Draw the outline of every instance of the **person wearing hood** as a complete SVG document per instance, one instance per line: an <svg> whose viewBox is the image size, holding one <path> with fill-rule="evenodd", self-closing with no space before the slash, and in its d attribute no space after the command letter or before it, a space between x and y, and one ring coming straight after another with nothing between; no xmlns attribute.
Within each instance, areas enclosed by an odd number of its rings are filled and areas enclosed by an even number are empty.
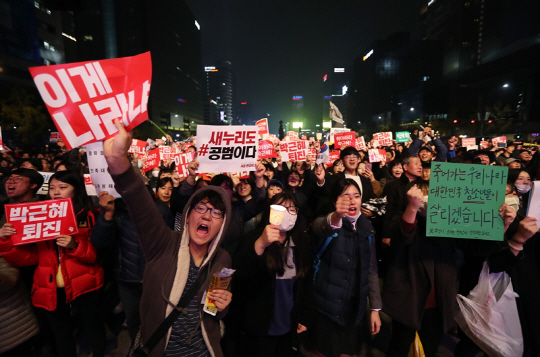
<svg viewBox="0 0 540 357"><path fill-rule="evenodd" d="M190 355L219 357L223 355L220 345L221 338L219 320L223 317L232 298L232 293L222 289L207 291L214 274L231 267L231 259L228 253L219 247L220 242L227 229L231 214L230 200L225 191L218 187L208 186L201 189L191 197L182 214L182 228L180 232L176 232L167 227L149 195L140 193L146 190L140 177L131 166L126 155L132 139L118 119L114 121L118 129L118 134L104 142L104 154L117 189L127 206L147 262L143 283L144 287L140 304L141 320L141 336L143 341L148 341L165 318L175 309L183 294L189 291L199 275L207 272L206 278L187 306L150 353L150 357L165 356ZM201 303L205 294L214 301L218 311L215 317L205 312Z"/></svg>

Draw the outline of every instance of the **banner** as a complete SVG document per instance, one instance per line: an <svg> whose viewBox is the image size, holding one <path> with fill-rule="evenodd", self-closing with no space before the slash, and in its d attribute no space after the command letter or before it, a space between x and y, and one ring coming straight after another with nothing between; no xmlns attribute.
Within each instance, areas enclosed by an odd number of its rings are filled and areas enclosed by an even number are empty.
<svg viewBox="0 0 540 357"><path fill-rule="evenodd" d="M19 245L53 239L59 235L72 235L78 233L78 227L75 216L71 198L16 204L6 204L5 208L6 222L12 224L17 233L11 236L13 245Z"/></svg>
<svg viewBox="0 0 540 357"><path fill-rule="evenodd" d="M410 132L406 131L402 131L400 132L396 132L396 139L397 143L406 143L410 141Z"/></svg>
<svg viewBox="0 0 540 357"><path fill-rule="evenodd" d="M480 141L480 145L479 145L481 149L487 149L489 146L489 142L487 141Z"/></svg>
<svg viewBox="0 0 540 357"><path fill-rule="evenodd" d="M286 162L305 161L307 157L308 153L308 141L280 141L280 149L282 162Z"/></svg>
<svg viewBox="0 0 540 357"><path fill-rule="evenodd" d="M50 139L49 143L54 143L63 142L61 135L59 132L51 132L50 135Z"/></svg>
<svg viewBox="0 0 540 357"><path fill-rule="evenodd" d="M154 168L159 167L160 161L160 152L159 147L148 152L147 155L145 163L141 171L146 173L146 172L153 169Z"/></svg>
<svg viewBox="0 0 540 357"><path fill-rule="evenodd" d="M187 177L189 174L188 167L189 163L193 160L195 152L190 152L188 153L181 153L173 154L172 158L174 161L176 170L178 173L180 177Z"/></svg>
<svg viewBox="0 0 540 357"><path fill-rule="evenodd" d="M226 172L247 171L255 171L257 161L258 147L258 126L219 126L197 125L197 149L199 164L198 173Z"/></svg>
<svg viewBox="0 0 540 357"><path fill-rule="evenodd" d="M374 162L385 162L387 158L386 155L386 150L380 149L370 149L369 151L368 149L369 161L369 162L373 163Z"/></svg>
<svg viewBox="0 0 540 357"><path fill-rule="evenodd" d="M257 121L256 124L258 128L258 133L260 138L264 138L265 133L266 134L269 134L268 125L268 119L266 118L264 118Z"/></svg>
<svg viewBox="0 0 540 357"><path fill-rule="evenodd" d="M263 141L259 141L258 146L258 158L260 159L277 157L277 153L274 149L274 144L270 141L265 140Z"/></svg>
<svg viewBox="0 0 540 357"><path fill-rule="evenodd" d="M355 132L351 131L347 132L334 134L334 146L335 148L339 148L343 145L350 146L355 146Z"/></svg>
<svg viewBox="0 0 540 357"><path fill-rule="evenodd" d="M355 144L355 148L359 151L364 150L366 149L366 145L363 136L356 138Z"/></svg>
<svg viewBox="0 0 540 357"><path fill-rule="evenodd" d="M147 105L150 90L152 69L151 64L150 51L136 56L102 60L36 67L29 69L38 90L68 149L74 148L89 143L104 140L113 136L117 131L113 119L122 118L122 122L128 131L148 119Z"/></svg>
<svg viewBox="0 0 540 357"><path fill-rule="evenodd" d="M374 145L375 147L380 146L391 146L392 144L392 132L379 132L381 133L377 133L373 134Z"/></svg>
<svg viewBox="0 0 540 357"><path fill-rule="evenodd" d="M136 139L132 139L132 142L130 148L128 149L128 153L145 154L146 152L146 146L149 144L145 141L144 141Z"/></svg>
<svg viewBox="0 0 540 357"><path fill-rule="evenodd" d="M462 137L461 142L462 147L466 147L476 145L476 138L463 138Z"/></svg>
<svg viewBox="0 0 540 357"><path fill-rule="evenodd" d="M498 143L506 143L507 141L507 140L506 136L499 136L501 137L496 137L492 139L492 142L494 146L497 146Z"/></svg>
<svg viewBox="0 0 540 357"><path fill-rule="evenodd" d="M44 182L43 184L37 192L38 195L47 195L49 192L49 183L50 177L55 173L53 172L42 172L38 171L43 177L44 178Z"/></svg>
<svg viewBox="0 0 540 357"><path fill-rule="evenodd" d="M108 171L108 166L103 153L103 142L94 142L86 145L87 149L87 156L89 171L98 194L103 191L107 191L109 195L119 198L120 196L116 190L115 185Z"/></svg>
<svg viewBox="0 0 540 357"><path fill-rule="evenodd" d="M499 213L499 208L505 201L506 184L508 176L508 167L432 162L427 212L427 236L458 238L467 238L502 241L504 237L504 223Z"/></svg>

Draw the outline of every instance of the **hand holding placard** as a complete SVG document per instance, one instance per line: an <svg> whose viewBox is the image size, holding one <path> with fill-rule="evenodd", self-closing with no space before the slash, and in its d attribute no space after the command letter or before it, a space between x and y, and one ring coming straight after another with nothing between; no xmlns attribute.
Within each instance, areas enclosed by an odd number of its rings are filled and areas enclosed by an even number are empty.
<svg viewBox="0 0 540 357"><path fill-rule="evenodd" d="M537 220L535 217L527 216L521 221L519 225L518 232L512 237L511 241L518 244L522 245L526 243L529 239L539 231L537 224Z"/></svg>

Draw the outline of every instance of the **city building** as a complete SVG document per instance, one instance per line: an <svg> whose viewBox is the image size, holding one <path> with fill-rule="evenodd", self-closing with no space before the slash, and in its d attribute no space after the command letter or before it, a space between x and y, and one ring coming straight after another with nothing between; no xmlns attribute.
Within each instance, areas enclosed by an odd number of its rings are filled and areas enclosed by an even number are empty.
<svg viewBox="0 0 540 357"><path fill-rule="evenodd" d="M336 105L342 114L345 125L347 122L347 110L350 81L349 83L350 68L343 66L336 66L323 76L323 82L324 94L322 102L323 104L323 121L329 121L330 119L329 114L330 108L329 101Z"/></svg>
<svg viewBox="0 0 540 357"><path fill-rule="evenodd" d="M440 42L411 40L409 33L396 33L383 40L374 41L369 47L365 48L360 56L355 60L351 84L349 89L348 126L352 128L371 127L378 125L385 125L396 129L399 124L415 122L426 116L445 117L446 109L442 100L445 90L440 83L442 60L442 48Z"/></svg>
<svg viewBox="0 0 540 357"><path fill-rule="evenodd" d="M232 65L230 61L219 61L213 66L206 66L204 70L206 88L205 86L204 108L204 120L205 124L214 125L229 125L233 123L233 85L234 87Z"/></svg>

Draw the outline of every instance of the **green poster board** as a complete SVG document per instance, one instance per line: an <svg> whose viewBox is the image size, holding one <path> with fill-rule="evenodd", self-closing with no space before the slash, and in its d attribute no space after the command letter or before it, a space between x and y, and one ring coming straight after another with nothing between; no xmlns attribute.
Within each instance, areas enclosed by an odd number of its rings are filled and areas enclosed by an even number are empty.
<svg viewBox="0 0 540 357"><path fill-rule="evenodd" d="M431 168L431 175L429 185L429 192L427 217L427 236L480 239L502 241L504 237L504 223L499 214L499 208L505 201L505 194L508 171L508 167L437 162L433 162Z"/></svg>
<svg viewBox="0 0 540 357"><path fill-rule="evenodd" d="M399 132L396 132L396 141L399 143L409 142L410 138L410 133L407 131L403 131Z"/></svg>

